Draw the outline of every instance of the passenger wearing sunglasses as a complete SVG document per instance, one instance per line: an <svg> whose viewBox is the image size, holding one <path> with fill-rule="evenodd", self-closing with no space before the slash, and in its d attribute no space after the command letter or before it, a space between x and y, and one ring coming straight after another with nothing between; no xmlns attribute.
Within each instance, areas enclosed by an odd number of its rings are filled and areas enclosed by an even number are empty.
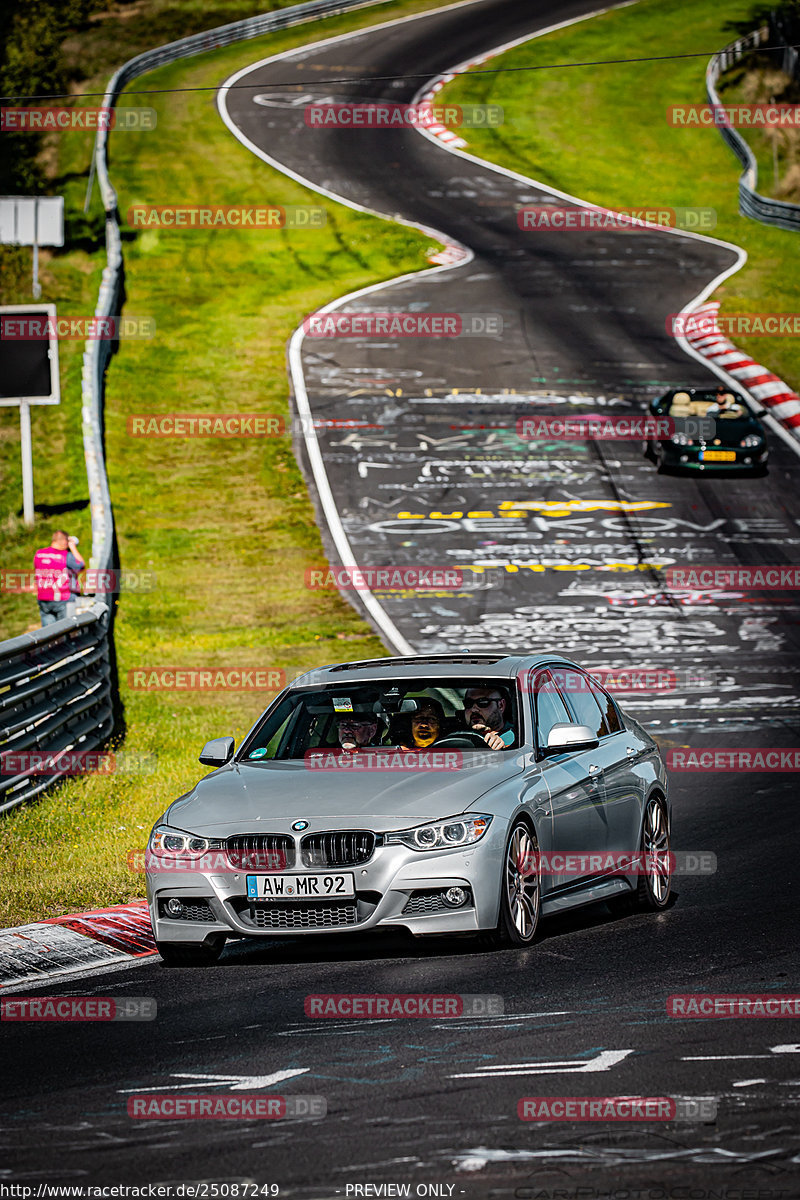
<svg viewBox="0 0 800 1200"><path fill-rule="evenodd" d="M502 750L512 745L515 739L514 730L507 717L508 707L508 699L502 688L492 686L478 687L467 689L464 700L464 709L465 721L469 729L481 734L489 747L496 750Z"/></svg>

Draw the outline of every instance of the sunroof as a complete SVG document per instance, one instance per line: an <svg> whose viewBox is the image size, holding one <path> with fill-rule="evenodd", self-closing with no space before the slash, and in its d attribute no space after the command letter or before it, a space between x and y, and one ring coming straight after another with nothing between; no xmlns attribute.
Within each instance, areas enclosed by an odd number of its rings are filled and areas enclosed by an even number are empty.
<svg viewBox="0 0 800 1200"><path fill-rule="evenodd" d="M337 665L329 668L332 672L349 670L372 666L382 666L413 665L430 663L437 664L457 663L472 664L497 664L509 656L505 654L476 653L467 655L451 654L420 656L406 656L390 658L363 660Z"/></svg>

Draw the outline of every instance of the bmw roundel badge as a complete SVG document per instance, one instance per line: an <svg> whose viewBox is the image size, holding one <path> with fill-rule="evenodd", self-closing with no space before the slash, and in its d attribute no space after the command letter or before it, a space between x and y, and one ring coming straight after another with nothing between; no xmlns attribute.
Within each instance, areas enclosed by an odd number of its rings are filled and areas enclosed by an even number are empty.
<svg viewBox="0 0 800 1200"><path fill-rule="evenodd" d="M309 822L302 820L293 823L291 827L293 831L300 831L305 830L308 826Z"/></svg>

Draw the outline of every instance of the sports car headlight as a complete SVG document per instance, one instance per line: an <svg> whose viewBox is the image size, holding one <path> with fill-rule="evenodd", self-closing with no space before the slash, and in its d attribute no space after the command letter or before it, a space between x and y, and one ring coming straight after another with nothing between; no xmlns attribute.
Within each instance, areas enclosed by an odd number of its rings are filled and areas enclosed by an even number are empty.
<svg viewBox="0 0 800 1200"><path fill-rule="evenodd" d="M158 855L172 858L179 857L199 857L210 850L223 849L223 843L218 839L208 839L190 834L161 825L155 828L152 833L149 841L148 850Z"/></svg>
<svg viewBox="0 0 800 1200"><path fill-rule="evenodd" d="M462 847L474 844L484 836L492 820L491 815L475 815L450 818L444 821L428 824L407 830L388 833L384 838L385 844L401 844L418 851L435 850Z"/></svg>
<svg viewBox="0 0 800 1200"><path fill-rule="evenodd" d="M756 434L749 434L742 439L740 443L741 447L746 448L754 448L762 444L762 437Z"/></svg>
<svg viewBox="0 0 800 1200"><path fill-rule="evenodd" d="M687 436L687 434L679 432L673 434L672 439L671 439L674 445L684 446L693 445L695 440Z"/></svg>

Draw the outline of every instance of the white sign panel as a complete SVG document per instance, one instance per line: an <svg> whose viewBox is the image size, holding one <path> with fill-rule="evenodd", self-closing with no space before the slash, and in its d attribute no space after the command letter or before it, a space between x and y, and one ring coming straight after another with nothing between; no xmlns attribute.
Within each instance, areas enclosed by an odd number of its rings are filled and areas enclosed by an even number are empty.
<svg viewBox="0 0 800 1200"><path fill-rule="evenodd" d="M64 246L64 198L60 196L50 197L0 197L0 244L21 245Z"/></svg>

